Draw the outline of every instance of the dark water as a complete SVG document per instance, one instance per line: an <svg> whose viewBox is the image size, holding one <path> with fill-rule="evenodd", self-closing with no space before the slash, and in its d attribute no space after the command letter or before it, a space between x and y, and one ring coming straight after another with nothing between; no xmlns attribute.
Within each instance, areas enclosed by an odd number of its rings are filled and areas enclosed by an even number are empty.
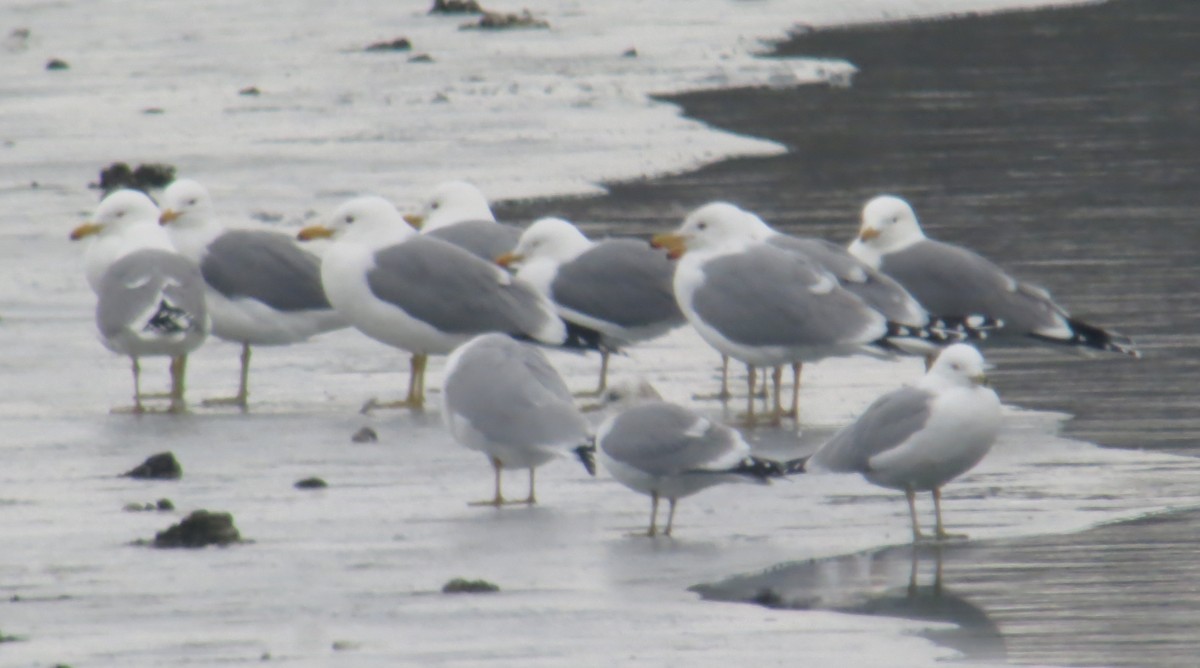
<svg viewBox="0 0 1200 668"><path fill-rule="evenodd" d="M1200 207L1200 3L1196 0L1130 0L1083 7L801 34L777 48L780 54L845 58L860 68L850 88L752 89L683 95L674 99L689 115L732 131L776 139L791 149L778 158L730 160L690 174L612 186L607 197L518 203L500 209L502 216L519 221L551 213L579 221L606 221L627 234L669 229L697 205L719 198L739 203L784 229L847 241L853 236L862 202L884 191L910 199L931 236L973 247L1031 282L1046 286L1075 316L1133 335L1146 356L1140 361L1111 357L1084 359L1044 348L992 351L997 389L1007 403L1070 413L1069 434L1108 446L1161 449L1194 456L1200 432L1200 269L1197 265ZM1063 536L952 547L944 553L943 598L915 603L917 609L941 609L962 624L975 654L1071 665L1200 666L1200 512L1190 511ZM860 613L903 615L908 583L879 600L859 601ZM818 588L823 571L801 570L791 595ZM912 556L907 548L870 557L904 568ZM926 598L940 591L919 582L912 595ZM980 629L1000 643L971 638ZM954 647L963 638L938 638Z"/></svg>

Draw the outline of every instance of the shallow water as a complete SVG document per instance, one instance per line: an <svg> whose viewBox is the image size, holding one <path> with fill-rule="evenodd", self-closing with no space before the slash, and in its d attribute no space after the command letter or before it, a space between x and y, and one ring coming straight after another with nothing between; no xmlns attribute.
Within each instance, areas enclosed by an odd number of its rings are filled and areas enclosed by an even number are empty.
<svg viewBox="0 0 1200 668"><path fill-rule="evenodd" d="M1013 164L946 150L946 168L926 174L908 168L917 138L941 135L915 122L901 151L852 153L853 138L882 121L853 115L904 92L905 73L873 86L866 64L851 89L754 90L680 98L699 118L771 141L719 133L645 100L646 87L670 78L666 90L768 82L779 66L750 58L761 44L743 35L775 35L796 6L771 3L732 39L719 20L724 3L697 3L696 30L731 40L681 56L664 72L611 73L594 54L563 71L550 120L571 142L535 144L505 119L528 118L525 73L514 90L500 73L554 56L570 64L571 32L497 37L494 69L479 75L466 57L473 38L408 6L382 14L301 12L297 23L272 22L268 5L242 15L241 4L207 5L192 25L159 31L176 5L150 3L131 16L119 2L97 4L6 5L5 16L32 29L33 43L0 56L4 85L21 103L4 109L2 256L8 278L0 283L0 433L5 465L0 472L0 632L19 641L0 644L3 665L242 665L342 665L779 664L925 666L963 651L944 622L820 609L803 612L700 602L688 587L799 560L836 559L906 541L908 517L902 498L851 477L825 476L774 485L717 488L680 503L676 539L650 541L626 536L645 526L648 502L603 476L590 480L574 462L555 463L538 474L540 507L493 512L465 505L491 491L487 462L448 440L435 404L425 415L357 415L363 399L398 393L406 381L404 356L346 330L305 345L256 351L250 415L201 408L185 417L108 415L129 394L128 365L94 341L91 296L65 234L96 202L84 184L111 160L165 160L211 184L233 219L269 212L291 228L354 191L377 190L405 204L440 177L489 175L527 144L531 172L504 173L484 189L500 196L587 191L593 180L687 167L741 152L772 154L788 144L796 155L727 163L664 181L613 187L610 198L530 203L503 209L518 221L549 210L635 233L672 226L687 209L715 196L737 199L778 221L846 239L857 202L880 188L910 194L928 221L1051 287L1065 304L1138 337L1148 359L1082 361L1031 351L995 353L1001 394L1010 406L1001 443L982 465L947 490L947 522L977 539L946 554L945 587L967 602L954 621L992 619L1005 649L974 657L984 663L1167 665L1195 648L1175 623L1195 618L1195 593L1159 580L1126 586L1152 556L1185 581L1194 513L1097 529L1098 524L1200 506L1200 463L1185 454L1193 423L1186 409L1194 344L1188 275L1152 252L1185 253L1187 188L1158 208L1154 235L1121 236L1120 209L1102 209L1105 235L1081 237L1036 215L1056 197L1026 203L1020 190L999 197L995 174L934 187L970 164L1014 172ZM761 453L803 454L878 395L921 372L914 361L833 360L805 370L804 429L750 433ZM421 118L416 130L396 121L375 77L402 75L404 66L348 51L393 33L389 19L454 69L451 119ZM689 399L714 383L716 355L683 330L613 361L615 375L644 374L672 399L729 420L734 409ZM248 544L191 553L133 546L197 508L231 511ZM213 341L192 357L189 379L192 399L230 392L236 376L236 346ZM1025 244L947 223L985 204L1015 215ZM117 477L152 453L173 450L185 469L180 482L143 482ZM438 148L438 125L491 116L471 137L496 140L472 155ZM811 23L883 17L878 4L814 3ZM575 388L591 386L597 360L556 352L552 359ZM453 577L486 578L502 587L498 596L443 596L439 587ZM589 24L586 7L563 3L548 18L567 27ZM1098 271L1093 246L1104 241L1133 258ZM1192 11L1166 2L1179 13L1152 44L1168 45ZM925 72L940 86L979 78L948 76L945 56ZM591 114L581 86L621 80L631 89L602 88ZM175 512L125 512L124 505L172 499ZM590 122L637 126L612 144ZM419 98L445 85L428 72L413 77ZM39 71L50 53L73 61L66 74ZM1029 131L998 125L967 136L1022 137ZM330 482L326 491L296 490L292 483L315 474ZM379 431L379 443L351 444L350 435L366 424ZM903 551L885 551L886 572L905 573ZM1053 560L1078 544L1079 563L1066 572ZM1053 586L1023 587L1029 571L1054 576ZM1169 72L1150 68L1131 80L1160 85ZM1109 445L1162 445L1163 452L1097 447L1079 437ZM237 98L230 92L252 83L264 90L261 98ZM149 385L164 382L165 365L145 364ZM628 42L602 30L597 43L610 51ZM296 47L259 55L263 39ZM998 42L1026 34L1018 25L999 30ZM826 140L815 148L800 141L808 128ZM845 33L846 44L874 44L867 34ZM1019 180L1025 189L1047 181L1045 173ZM881 175L855 180L865 165L877 165ZM646 164L630 159L641 149L657 154ZM622 24L619 7L597 25ZM924 14L948 4L913 2ZM996 156L1020 157L1020 142ZM1160 172L1130 168L1124 178Z"/></svg>

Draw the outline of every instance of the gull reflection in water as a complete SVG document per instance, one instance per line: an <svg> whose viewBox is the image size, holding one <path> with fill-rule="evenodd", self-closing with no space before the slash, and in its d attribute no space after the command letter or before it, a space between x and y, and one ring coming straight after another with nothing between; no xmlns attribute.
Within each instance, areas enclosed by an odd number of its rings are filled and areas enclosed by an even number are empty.
<svg viewBox="0 0 1200 668"><path fill-rule="evenodd" d="M716 583L695 585L689 589L707 600L754 603L776 609L821 610L943 623L954 626L929 629L923 635L974 660L1004 659L1006 655L1004 638L985 610L959 595L946 586L943 578L944 562L966 558L970 550L966 545L919 544L887 547L838 557L782 564L759 573L732 577Z"/></svg>

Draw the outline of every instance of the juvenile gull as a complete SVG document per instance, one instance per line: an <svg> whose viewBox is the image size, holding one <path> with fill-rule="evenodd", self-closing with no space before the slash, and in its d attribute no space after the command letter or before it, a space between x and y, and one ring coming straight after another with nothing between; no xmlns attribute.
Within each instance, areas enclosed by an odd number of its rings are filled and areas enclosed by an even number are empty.
<svg viewBox="0 0 1200 668"><path fill-rule="evenodd" d="M593 475L592 454L586 444L590 435L588 423L574 404L571 394L560 376L538 349L501 334L482 334L456 349L448 358L443 387L443 421L454 439L463 446L487 454L494 470L494 495L492 499L473 504L499 507L508 503L535 504L535 469L541 465L574 452ZM529 469L529 493L525 500L508 502L501 493L501 469Z"/></svg>
<svg viewBox="0 0 1200 668"><path fill-rule="evenodd" d="M671 536L677 500L715 485L734 482L755 482L764 484L789 472L786 464L750 455L750 447L737 431L698 415L679 405L652 399L631 406L609 417L597 430L596 447L598 458L613 477L627 487L651 497L651 516L646 536L657 534L657 513L660 499L665 498L669 504L667 523L663 535Z"/></svg>
<svg viewBox="0 0 1200 668"><path fill-rule="evenodd" d="M231 404L247 410L249 368L252 345L286 345L303 341L315 335L347 326L345 320L335 311L324 293L321 283L319 258L298 245L294 239L280 232L248 229L227 230L214 216L211 196L203 185L189 178L173 182L165 191L160 221L166 228L175 247L182 254L198 264L206 286L206 298L215 337L242 344L239 389L234 397L205 400L206 404Z"/></svg>
<svg viewBox="0 0 1200 668"><path fill-rule="evenodd" d="M335 211L328 225L314 225L299 231L302 240L331 236L334 242L322 257L321 276L326 295L339 313L356 328L374 339L412 353L409 391L405 400L388 404L367 403L364 410L376 407L407 407L419 409L424 406L424 373L428 355L445 355L480 333L497 332L557 345L565 339L565 326L548 300L529 285L495 265L445 241L416 233L403 219L393 205L379 197L361 197L346 202Z"/></svg>
<svg viewBox="0 0 1200 668"><path fill-rule="evenodd" d="M965 248L925 237L912 207L901 198L886 195L874 198L864 206L859 236L849 247L853 254L897 280L932 313L944 316L983 314L1002 321L1003 325L990 340L1029 340L1070 346L1075 348L1117 352L1134 357L1141 356L1130 339L1071 317L1044 289L1018 281L989 260Z"/></svg>
<svg viewBox="0 0 1200 668"><path fill-rule="evenodd" d="M595 396L606 390L609 355L620 348L658 337L686 322L674 298L672 286L674 263L643 241L631 239L608 239L592 242L573 224L560 218L542 218L525 230L514 250L495 258L498 264L518 267L517 277L527 281L551 300L564 320L597 332L600 338L601 369Z"/></svg>
<svg viewBox="0 0 1200 668"><path fill-rule="evenodd" d="M419 213L404 215L405 220L424 234L438 238L463 248L483 259L490 261L514 248L521 234L521 228L508 224L497 222L486 198L475 185L463 181L448 181L438 185L424 202Z"/></svg>
<svg viewBox="0 0 1200 668"><path fill-rule="evenodd" d="M945 337L930 328L915 328L889 321L885 315L839 283L836 277L803 254L789 251L763 240L757 217L727 203L717 202L699 208L688 215L677 233L656 236L652 243L667 248L672 256L682 256L674 274L674 292L680 308L704 340L720 352L747 364L749 385L748 420L753 422L755 367L779 367L786 364L817 361L827 357L894 350L898 341ZM778 424L783 410L778 400L772 422ZM775 378L777 399L780 379L777 372Z"/></svg>
<svg viewBox="0 0 1200 668"><path fill-rule="evenodd" d="M79 226L70 234L73 240L96 236L85 255L85 271L97 295L96 320L104 346L131 359L134 389L133 413L145 413L140 386L140 358L147 356L170 356L171 383L169 412L178 413L186 410L185 393L186 355L204 343L209 328L202 277L195 264L175 251L165 233L158 225L159 210L143 192L121 189L109 195L101 202L92 221Z"/></svg>
<svg viewBox="0 0 1200 668"><path fill-rule="evenodd" d="M1000 425L1000 403L996 393L986 386L985 361L976 349L966 344L955 344L943 350L926 374L912 386L903 387L881 396L854 422L841 430L813 454L804 465L805 470L859 473L875 485L905 491L909 507L914 542L926 538L920 529L915 506L916 492L930 491L933 497L936 521L935 539L941 540L951 536L944 529L941 512L941 486L977 465L994 444Z"/></svg>

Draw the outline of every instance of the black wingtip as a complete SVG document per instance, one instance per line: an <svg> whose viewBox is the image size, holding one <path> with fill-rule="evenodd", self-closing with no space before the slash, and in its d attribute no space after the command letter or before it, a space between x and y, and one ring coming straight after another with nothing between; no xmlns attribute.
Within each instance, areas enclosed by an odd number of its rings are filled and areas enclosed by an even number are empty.
<svg viewBox="0 0 1200 668"><path fill-rule="evenodd" d="M596 447L593 442L586 443L575 448L574 452L584 467L588 474L594 477L596 474L596 468L595 457Z"/></svg>
<svg viewBox="0 0 1200 668"><path fill-rule="evenodd" d="M602 339L603 335L599 331L563 319L566 329L566 337L561 347L571 350L589 350L600 351L605 349L605 345Z"/></svg>
<svg viewBox="0 0 1200 668"><path fill-rule="evenodd" d="M782 462L785 475L790 475L807 473L807 463L809 459L809 455L804 457L796 458Z"/></svg>
<svg viewBox="0 0 1200 668"><path fill-rule="evenodd" d="M1119 353L1139 360L1142 354L1135 346L1131 338L1106 330L1077 319L1072 318L1067 321L1071 334L1071 338L1059 338L1036 334L1030 334L1032 338L1051 343L1088 348L1101 351Z"/></svg>

